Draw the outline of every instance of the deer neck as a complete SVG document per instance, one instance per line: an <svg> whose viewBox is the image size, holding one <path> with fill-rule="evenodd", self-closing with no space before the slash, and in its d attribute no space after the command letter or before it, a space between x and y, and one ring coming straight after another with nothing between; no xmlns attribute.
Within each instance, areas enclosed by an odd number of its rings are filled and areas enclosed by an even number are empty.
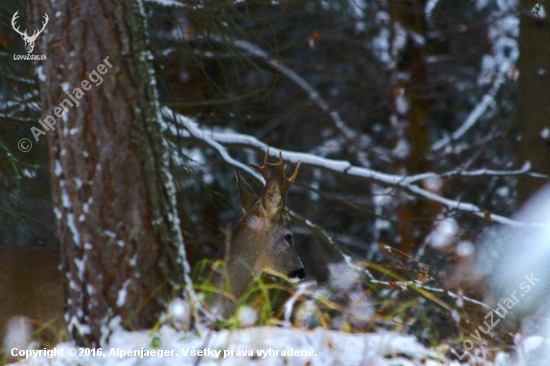
<svg viewBox="0 0 550 366"><path fill-rule="evenodd" d="M224 258L225 263L224 267L225 273L218 275L215 281L215 286L219 289L223 289L226 284L229 284L229 291L236 300L236 303L223 296L217 296L217 302L221 301L223 308L223 313L227 315L232 312L245 293L248 291L254 280L262 274L262 268L258 264L258 256L257 245L253 245L258 239L256 235L250 233L245 223L241 222L235 229L232 236L229 247L224 249L219 253L218 258Z"/></svg>
<svg viewBox="0 0 550 366"><path fill-rule="evenodd" d="M239 300L247 292L255 278L261 276L262 270L259 259L261 254L258 249L258 242L260 239L256 233L252 232L243 221L234 231L226 260L226 269L229 282L231 286L231 293Z"/></svg>

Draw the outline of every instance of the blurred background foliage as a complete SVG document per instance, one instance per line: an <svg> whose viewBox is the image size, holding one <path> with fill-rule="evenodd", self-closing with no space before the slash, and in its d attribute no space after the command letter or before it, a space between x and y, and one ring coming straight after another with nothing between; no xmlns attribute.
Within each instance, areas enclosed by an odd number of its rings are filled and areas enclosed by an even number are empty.
<svg viewBox="0 0 550 366"><path fill-rule="evenodd" d="M199 1L152 0L145 2L161 104L196 121L204 130L251 135L275 148L313 154L390 174L409 175L432 172L437 174L417 183L426 190L458 202L471 202L487 212L485 220L395 188L317 168L303 167L287 199L287 207L328 233L337 246L328 245L326 237L296 219L294 228L296 246L310 278L326 284L344 253L362 261L385 285L362 279L361 292L372 298L383 326L399 316L408 331L419 330L425 341L461 334L461 321L449 316L450 309L437 304L426 292L401 290L395 281L416 280L423 284L462 290L461 276L468 273L467 261L474 251L476 239L492 230L491 214L510 216L516 209L517 174L460 175L461 171L521 169L526 159L516 153L516 107L519 16L537 3L521 6L511 1L469 0L379 0L289 1L223 0ZM0 245L52 244L56 241L48 181L46 138L35 144L30 128L40 116L34 62L12 61L13 53L24 53L23 42L11 28L11 16L24 5L12 0L1 3L0 51ZM214 257L241 216L234 171L213 149L173 127L167 137L173 145L172 164L178 190L178 203L187 251L192 263ZM263 152L228 145L232 157L245 163L260 163ZM17 141L25 136L33 141L33 150L24 154L17 149ZM450 296L441 300L450 307L456 305ZM385 267L369 267L374 262Z"/></svg>

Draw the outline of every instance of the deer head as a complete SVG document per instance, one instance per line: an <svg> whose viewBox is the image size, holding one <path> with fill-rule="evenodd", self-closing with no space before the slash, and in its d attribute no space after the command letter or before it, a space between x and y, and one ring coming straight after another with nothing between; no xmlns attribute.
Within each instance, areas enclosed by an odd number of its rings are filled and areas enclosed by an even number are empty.
<svg viewBox="0 0 550 366"><path fill-rule="evenodd" d="M19 26L16 26L16 20L18 17L18 11L16 11L12 18L11 23L14 30L19 34L20 34L25 43L25 46L27 53L32 53L37 38L43 31L47 24L49 19L47 14L43 15L45 20L42 24L43 24L42 29L38 30L34 30L33 34L30 36L27 35L27 29L23 32L19 31Z"/></svg>
<svg viewBox="0 0 550 366"><path fill-rule="evenodd" d="M239 172L236 173L239 189L239 194L244 216L234 230L228 247L226 251L226 279L229 283L231 293L238 301L248 289L254 280L264 272L286 278L293 282L299 282L305 278L306 273L295 249L293 236L290 225L290 217L284 210L285 200L289 189L298 174L300 163L299 161L292 175L288 179L285 173L285 166L280 153L278 163L268 163L269 149L265 155L263 167L252 166L262 174L266 184L259 197ZM275 167L280 175L271 177L267 167ZM225 313L232 310L236 304L225 304ZM216 286L221 286L221 278Z"/></svg>

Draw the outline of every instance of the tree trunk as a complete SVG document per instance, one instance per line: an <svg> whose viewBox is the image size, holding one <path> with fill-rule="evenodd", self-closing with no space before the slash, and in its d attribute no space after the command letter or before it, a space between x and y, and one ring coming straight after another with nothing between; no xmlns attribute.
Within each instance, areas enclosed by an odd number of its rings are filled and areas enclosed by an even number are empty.
<svg viewBox="0 0 550 366"><path fill-rule="evenodd" d="M148 49L144 7L141 1L61 0L28 0L29 28L40 26L44 13L49 14L49 23L39 38L39 54L45 53L48 60L37 63L43 122L35 126L47 135L53 195L58 234L62 249L62 260L65 273L66 315L70 336L80 344L94 346L103 345L113 330L121 326L130 329L149 328L156 323L168 300L183 293L182 288L188 278L188 270L175 202L175 192L169 167L167 146L162 135L164 126L160 116L151 54ZM34 129L35 136L41 137L41 133Z"/></svg>
<svg viewBox="0 0 550 366"><path fill-rule="evenodd" d="M533 172L550 175L550 22L548 15L543 19L533 15L524 14L520 18L520 35L519 39L520 55L518 63L519 74L517 100L517 113L514 132L521 137L517 150L519 162L530 161ZM518 200L521 204L526 200L542 186L549 181L522 176L518 182ZM521 4L527 13L537 1L531 0L524 0ZM542 3L547 15L550 11L550 6Z"/></svg>
<svg viewBox="0 0 550 366"><path fill-rule="evenodd" d="M426 63L426 54L427 50L425 45L416 43L410 35L411 32L424 37L426 28L423 10L426 4L425 0L418 0L406 2L394 0L388 2L390 12L394 25L394 33L399 26L408 32L408 40L406 46L395 56L396 67L394 74L404 73L410 75L410 81L400 81L395 77L396 84L392 98L392 111L391 122L394 127L395 135L395 146L396 158L392 167L395 174L417 174L430 171L430 162L426 159L430 149L429 122L430 105L427 94L428 86L428 71ZM403 194L398 197L397 219L404 224L399 226L400 242L400 249L404 262L414 255L423 242L427 232L425 223L436 211L432 205L422 200L411 202Z"/></svg>

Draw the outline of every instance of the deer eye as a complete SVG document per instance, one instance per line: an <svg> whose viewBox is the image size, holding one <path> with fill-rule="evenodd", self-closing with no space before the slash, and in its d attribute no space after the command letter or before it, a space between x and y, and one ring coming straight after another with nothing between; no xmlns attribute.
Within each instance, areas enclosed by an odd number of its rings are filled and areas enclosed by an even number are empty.
<svg viewBox="0 0 550 366"><path fill-rule="evenodd" d="M285 239L290 246L292 243L292 236L291 234L287 234L286 236L285 234Z"/></svg>

